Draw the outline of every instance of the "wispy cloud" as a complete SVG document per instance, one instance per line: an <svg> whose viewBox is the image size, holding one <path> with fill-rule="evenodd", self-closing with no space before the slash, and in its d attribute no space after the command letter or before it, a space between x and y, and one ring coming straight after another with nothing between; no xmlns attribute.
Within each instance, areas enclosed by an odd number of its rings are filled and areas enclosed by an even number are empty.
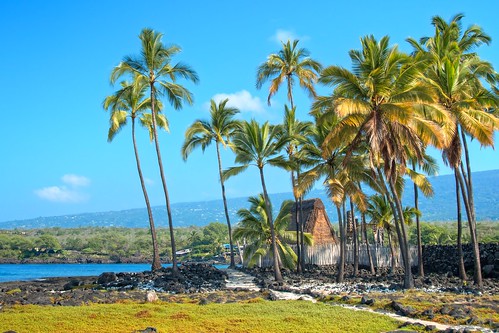
<svg viewBox="0 0 499 333"><path fill-rule="evenodd" d="M256 114L261 114L265 112L264 103L259 97L253 96L246 90L242 90L233 94L220 93L213 96L212 99L217 103L225 99L229 99L227 106L238 108L242 112L248 112ZM207 107L209 108L209 103L206 103Z"/></svg>
<svg viewBox="0 0 499 333"><path fill-rule="evenodd" d="M39 198L50 201L54 202L69 203L76 203L83 202L88 200L88 195L82 192L79 188L88 186L91 180L86 177L72 174L67 174L61 177L61 179L64 185L50 186L39 189L34 190L34 192Z"/></svg>
<svg viewBox="0 0 499 333"><path fill-rule="evenodd" d="M42 199L55 202L70 203L76 203L85 201L89 198L87 196L74 190L69 189L65 186L52 186L46 187L41 189L35 190L35 194Z"/></svg>
<svg viewBox="0 0 499 333"><path fill-rule="evenodd" d="M275 32L276 33L269 38L280 45L282 44L280 43L285 43L288 41L299 40L303 41L308 39L308 36L299 36L294 32L289 30L279 29Z"/></svg>
<svg viewBox="0 0 499 333"><path fill-rule="evenodd" d="M90 180L86 177L72 174L67 174L62 177L62 181L66 184L77 187L83 186L87 186L90 184Z"/></svg>

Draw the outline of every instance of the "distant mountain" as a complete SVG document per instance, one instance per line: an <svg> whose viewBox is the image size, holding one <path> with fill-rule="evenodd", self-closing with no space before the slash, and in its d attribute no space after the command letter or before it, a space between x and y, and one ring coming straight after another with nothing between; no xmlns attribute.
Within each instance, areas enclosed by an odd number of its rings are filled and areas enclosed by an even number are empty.
<svg viewBox="0 0 499 333"><path fill-rule="evenodd" d="M126 210L50 217L42 217L26 220L0 222L0 229L6 229L23 228L27 229L56 227L71 228L92 226L107 227L113 226L118 227L141 228L148 227L148 222L146 208ZM435 194L433 198L426 198L421 194L419 206L423 214L422 221L454 221L456 216L454 182L454 175L445 175L430 178ZM477 220L499 221L499 170L472 173L473 179ZM175 227L204 226L211 222L218 221L225 223L222 200L182 203L172 204L173 223ZM311 198L319 197L324 201L328 215L334 224L337 220L335 209L323 190L314 190L306 197ZM229 212L233 223L237 223L237 209L248 207L247 198L228 199ZM152 208L157 227L168 227L166 209L161 206L157 206ZM412 187L412 183L408 180L402 203L406 206L414 206L414 197ZM282 200L292 199L292 193L270 194L274 209L279 209Z"/></svg>

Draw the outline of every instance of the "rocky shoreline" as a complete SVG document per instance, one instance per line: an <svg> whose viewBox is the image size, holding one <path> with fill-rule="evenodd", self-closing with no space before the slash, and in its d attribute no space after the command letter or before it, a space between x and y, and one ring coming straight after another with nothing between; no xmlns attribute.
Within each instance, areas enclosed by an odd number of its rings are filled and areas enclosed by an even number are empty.
<svg viewBox="0 0 499 333"><path fill-rule="evenodd" d="M353 277L353 267L347 266L345 282L340 284L335 282L337 271L336 266L310 266L301 274L285 270L283 272L284 282L280 283L274 282L271 269L251 269L239 268L239 272L253 276L252 283L257 288L228 287L228 271L215 269L211 264L199 263L179 265L179 275L174 275L171 268L164 268L156 272L120 273L104 273L99 276L83 277L51 278L28 281L5 282L0 284L0 309L6 306L31 304L49 306L75 306L93 303L113 303L125 301L137 301L141 302L159 300L166 302L193 302L198 304L235 302L258 298L273 300L278 298L275 293L301 295L324 301L339 300L340 304L347 305L358 302L358 306L368 307L381 300L380 294L391 295L402 292L403 271L390 272L380 269L374 277L367 270L360 270L358 277ZM428 294L451 293L457 295L464 295L475 300L488 294L492 300L490 305L499 313L499 279L484 279L484 288L477 290L469 280L466 285L456 277L432 273L423 278L415 278L416 289ZM464 305L447 304L438 308L434 308L418 311L399 302L399 296L394 296L388 311L409 317L430 320L436 315L444 314L453 317L459 321L481 324L499 330L499 323L493 320L481 321L475 318L473 313Z"/></svg>

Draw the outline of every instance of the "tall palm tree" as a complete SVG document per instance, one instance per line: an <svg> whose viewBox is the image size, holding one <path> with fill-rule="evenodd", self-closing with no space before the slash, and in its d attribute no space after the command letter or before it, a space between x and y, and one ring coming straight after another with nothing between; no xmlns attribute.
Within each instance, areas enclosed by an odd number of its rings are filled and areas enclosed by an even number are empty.
<svg viewBox="0 0 499 333"><path fill-rule="evenodd" d="M244 259L249 267L254 266L260 259L264 257L271 251L272 240L269 222L266 211L266 202L263 195L261 194L256 197L250 197L248 200L250 204L250 209L241 209L237 212L240 219L241 219L234 231L234 238L238 240L244 240L249 244L245 247L244 254ZM286 231L291 219L291 208L293 204L292 200L287 200L282 203L278 214L274 221L274 227L279 259L286 268L293 269L297 263L297 256L289 245L289 243L295 240L296 235L291 231ZM308 245L312 245L312 236L305 232L305 239Z"/></svg>
<svg viewBox="0 0 499 333"><path fill-rule="evenodd" d="M150 203L142 171L136 140L135 130L136 120L138 118L143 126L150 128L150 122L144 113L150 108L150 99L145 97L147 86L139 80L136 80L131 83L125 81L121 82L121 89L117 91L112 95L106 97L103 103L104 110L110 110L110 127L108 133L108 141L111 142L119 131L127 124L127 120L131 118L132 128L132 141L137 169L147 210L152 241L153 248L152 271L157 270L161 268L156 230ZM160 123L164 124L164 128L167 129L167 123L162 119ZM157 116L162 118L162 115Z"/></svg>
<svg viewBox="0 0 499 333"><path fill-rule="evenodd" d="M148 83L151 102L152 130L160 173L165 197L171 241L173 270L174 274L178 273L176 250L172 217L171 212L170 202L159 144L157 132L156 114L159 110L156 109L156 100L165 95L170 103L176 109L182 108L184 101L191 105L193 101L191 92L176 81L180 78L183 78L198 83L198 77L195 71L185 64L180 63L172 64L172 57L181 51L180 47L175 45L169 46L165 45L162 41L163 34L150 29L146 28L141 31L139 38L142 44L140 56L126 56L119 65L114 68L111 75L111 82L115 82L119 78L123 76L134 75Z"/></svg>
<svg viewBox="0 0 499 333"><path fill-rule="evenodd" d="M385 193L391 193L396 227L400 229L401 238L399 242L404 261L404 288L412 288L414 283L412 276L408 248L407 234L404 221L402 203L396 189L396 180L405 173L407 163L410 156L416 156L418 161L422 159L426 145L431 144L441 148L445 142L445 136L438 124L422 115L422 110L431 111L434 118L442 119L447 115L433 104L434 98L430 90L425 90L423 86L417 84L415 78L425 65L424 59L410 57L398 51L397 47L390 47L387 35L378 42L372 35L361 38L362 49L349 51L352 62L353 72L339 66L331 66L323 70L319 82L334 87L333 95L317 100L318 104L328 104L333 106L331 113L340 118L338 125L334 127L324 143L335 147L341 143L349 146L344 164L348 163L350 155L362 144L367 145L371 169L378 171L378 178L382 170L386 178L381 184L386 184Z"/></svg>
<svg viewBox="0 0 499 333"><path fill-rule="evenodd" d="M303 163L303 151L301 148L308 140L307 135L311 132L312 123L308 122L302 122L296 118L296 107L290 108L285 104L285 112L283 121L279 126L279 137L286 141L285 151L290 167L292 189L295 201L295 207L297 242L297 252L298 260L297 271L301 273L302 267L302 256L301 252L300 239L299 235L301 230L300 221L301 223L301 210L299 209L301 197L298 192L298 186L297 182L301 167Z"/></svg>
<svg viewBox="0 0 499 333"><path fill-rule="evenodd" d="M298 81L300 86L308 92L311 97L315 97L316 95L314 84L317 82L318 74L322 69L321 64L309 57L309 50L302 48L297 48L299 40L295 40L291 43L288 39L287 43L282 42L282 49L277 53L270 54L265 62L260 65L257 70L257 75L256 86L259 90L267 80L272 81L269 88L268 103L270 105L272 96L276 94L283 83L286 82L287 90L287 97L292 109L294 108L293 94L292 89L295 82L295 77Z"/></svg>
<svg viewBox="0 0 499 333"><path fill-rule="evenodd" d="M476 233L476 225L470 162L466 140L466 136L478 140L482 146L494 146L494 131L498 124L497 119L486 110L498 106L498 99L492 92L484 87L483 81L487 81L493 86L497 84L497 76L491 64L480 59L475 49L484 44L489 44L491 39L479 26L473 25L463 31L461 21L464 14L457 14L448 22L438 16L433 17L432 22L435 29L434 36L421 38L419 42L413 39L408 39L409 43L415 48L415 54L425 55L430 61L421 78L424 83L433 88L438 97L439 103L452 115L447 125L452 131L452 136L443 152L444 161L454 170L458 183L462 183L461 190L465 209L467 214L474 256L474 283L480 287L483 285L478 244ZM461 168L463 148L466 168Z"/></svg>
<svg viewBox="0 0 499 333"><path fill-rule="evenodd" d="M219 170L219 176L221 187L225 214L228 227L230 250L230 267L234 269L235 263L232 236L232 230L227 205L220 152L220 146L221 144L224 148L231 145L230 141L240 123L232 118L240 111L236 108L226 106L228 98L216 104L214 100L210 100L210 120L197 120L186 130L184 143L182 147L182 155L184 160L188 159L188 155L196 148L200 146L203 152L213 141L215 143Z"/></svg>
<svg viewBox="0 0 499 333"><path fill-rule="evenodd" d="M274 276L276 281L282 281L282 276L279 264L279 259L271 207L264 176L264 168L266 164L280 167L287 168L289 163L279 154L287 141L278 139L279 128L270 126L268 122L260 125L254 120L248 122L243 122L240 128L236 133L233 140L234 150L236 157L235 162L242 165L227 169L224 173L224 177L227 178L238 174L244 171L251 165L255 165L259 170L260 177L265 203L265 208L270 229L272 244L272 250L274 262Z"/></svg>

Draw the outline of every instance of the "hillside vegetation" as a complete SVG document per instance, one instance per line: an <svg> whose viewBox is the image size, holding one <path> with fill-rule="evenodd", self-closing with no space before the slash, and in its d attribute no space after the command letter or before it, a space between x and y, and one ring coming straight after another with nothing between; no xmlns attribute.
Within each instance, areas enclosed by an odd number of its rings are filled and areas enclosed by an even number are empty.
<svg viewBox="0 0 499 333"><path fill-rule="evenodd" d="M0 260L4 262L88 262L150 262L150 255L152 251L149 232L146 228L90 227L84 228L57 228L0 230ZM191 248L192 252L180 257L182 260L225 260L225 252L223 247L228 241L226 224L215 222L203 227L194 226L174 229L179 250ZM456 223L442 222L422 223L422 239L424 245L448 245L456 243L457 233ZM480 243L499 243L499 222L482 222L477 224ZM164 263L170 258L168 229L161 227L158 231L159 250ZM416 237L415 226L411 226L410 233L410 241L412 245L416 245ZM463 237L466 244L469 240L469 233L466 229Z"/></svg>

